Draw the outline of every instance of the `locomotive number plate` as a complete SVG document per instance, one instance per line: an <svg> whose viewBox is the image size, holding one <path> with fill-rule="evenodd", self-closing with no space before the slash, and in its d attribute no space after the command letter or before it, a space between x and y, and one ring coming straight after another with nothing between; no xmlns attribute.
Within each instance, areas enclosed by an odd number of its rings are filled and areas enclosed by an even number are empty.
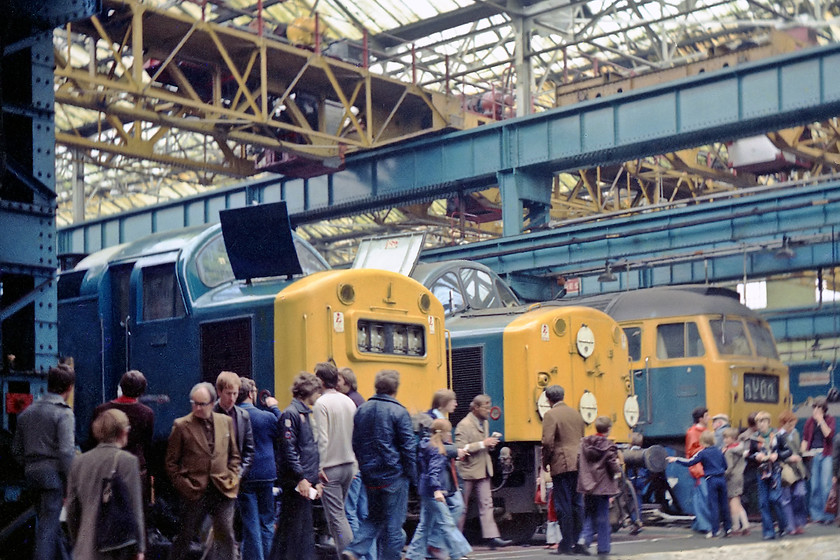
<svg viewBox="0 0 840 560"><path fill-rule="evenodd" d="M779 403L779 376L760 374L744 374L744 389L743 393L745 402L770 403Z"/></svg>

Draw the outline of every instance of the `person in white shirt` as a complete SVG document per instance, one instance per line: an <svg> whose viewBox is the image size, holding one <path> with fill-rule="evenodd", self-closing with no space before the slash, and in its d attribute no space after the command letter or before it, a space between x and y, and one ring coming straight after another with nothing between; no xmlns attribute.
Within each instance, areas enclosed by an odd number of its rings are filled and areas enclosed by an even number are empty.
<svg viewBox="0 0 840 560"><path fill-rule="evenodd" d="M339 555L353 539L353 534L346 516L344 506L347 494L357 468L352 443L353 421L357 406L349 397L336 389L339 381L338 369L332 363L322 362L315 365L315 374L321 381L324 391L314 404L313 411L313 421L314 433L319 452L320 466L319 476L323 484L322 502L329 530L335 542L336 550Z"/></svg>

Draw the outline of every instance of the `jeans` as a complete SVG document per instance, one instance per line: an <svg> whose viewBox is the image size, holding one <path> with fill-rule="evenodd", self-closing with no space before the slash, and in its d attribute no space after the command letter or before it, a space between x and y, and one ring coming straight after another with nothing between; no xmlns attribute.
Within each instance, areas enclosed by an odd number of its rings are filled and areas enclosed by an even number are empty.
<svg viewBox="0 0 840 560"><path fill-rule="evenodd" d="M35 505L37 524L36 536L33 560L50 560L69 559L70 555L61 529L60 516L63 503L64 494L62 477L55 468L43 465L35 465L26 469L26 481L33 494Z"/></svg>
<svg viewBox="0 0 840 560"><path fill-rule="evenodd" d="M562 541L558 547L558 551L569 551L578 542L583 526L584 509L582 495L577 492L577 484L578 474L576 470L552 476L553 484L553 495L556 513L562 536Z"/></svg>
<svg viewBox="0 0 840 560"><path fill-rule="evenodd" d="M711 476L706 478L708 494L709 514L713 533L717 535L722 519L725 533L732 530L732 521L729 507L725 477L721 475L719 476Z"/></svg>
<svg viewBox="0 0 840 560"><path fill-rule="evenodd" d="M358 531L354 535L354 540L346 549L359 558L368 555L373 544L376 543L378 560L400 560L405 541L405 533L401 527L406 519L409 482L407 478L401 477L386 487L367 487L368 509L368 515L366 519L362 520Z"/></svg>
<svg viewBox="0 0 840 560"><path fill-rule="evenodd" d="M345 501L345 512L347 520L354 535L358 530L362 519L367 518L367 493L361 480L361 476L358 471L351 482Z"/></svg>
<svg viewBox="0 0 840 560"><path fill-rule="evenodd" d="M422 496L421 501L420 521L406 553L406 560L423 560L427 555L427 547L431 546L448 554L449 558L456 560L463 557L472 551L471 547L457 527L449 507L447 503L438 502L432 497Z"/></svg>
<svg viewBox="0 0 840 560"><path fill-rule="evenodd" d="M583 498L585 515L583 525L582 534L584 543L587 547L592 543L595 531L597 531L597 554L609 554L611 546L611 528L609 516L609 496L601 495L585 495Z"/></svg>
<svg viewBox="0 0 840 560"><path fill-rule="evenodd" d="M792 512L793 518L793 527L798 528L804 527L807 522L808 513L807 492L806 480L799 480L790 487Z"/></svg>
<svg viewBox="0 0 840 560"><path fill-rule="evenodd" d="M242 523L242 558L250 560L265 560L269 555L274 529L274 518L275 508L272 481L247 481L242 483L238 499Z"/></svg>
<svg viewBox="0 0 840 560"><path fill-rule="evenodd" d="M699 484L696 484L692 491L692 503L694 510L695 519L692 525L692 530L704 533L712 532L712 524L710 519L708 486L705 478L699 478Z"/></svg>
<svg viewBox="0 0 840 560"><path fill-rule="evenodd" d="M761 479L761 472L757 472L757 478L758 500L762 523L762 533L765 538L771 538L775 536L775 532L773 522L774 515L781 531L785 531L789 530L786 526L787 520L781 502L781 484L780 477L774 476Z"/></svg>
<svg viewBox="0 0 840 560"><path fill-rule="evenodd" d="M457 522L461 517L465 508L463 496L460 490L458 490L451 495L446 497L446 503L452 517Z"/></svg>
<svg viewBox="0 0 840 560"><path fill-rule="evenodd" d="M833 515L825 513L824 509L832 486L832 457L819 454L812 458L810 484L811 492L809 505L811 520L815 522L830 522L834 519Z"/></svg>

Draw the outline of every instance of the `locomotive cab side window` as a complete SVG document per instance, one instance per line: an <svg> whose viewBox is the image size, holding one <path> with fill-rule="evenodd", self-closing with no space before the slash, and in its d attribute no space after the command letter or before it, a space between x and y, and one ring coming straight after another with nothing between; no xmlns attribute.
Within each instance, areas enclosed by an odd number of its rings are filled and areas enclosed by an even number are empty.
<svg viewBox="0 0 840 560"><path fill-rule="evenodd" d="M147 321L181 317L185 315L185 308L180 288L175 273L174 263L168 263L163 265L153 266L143 269L142 274L143 309L143 320Z"/></svg>
<svg viewBox="0 0 840 560"><path fill-rule="evenodd" d="M657 326L657 343L656 354L658 359L671 359L702 356L705 352L696 323L692 322L679 322L681 323L662 324Z"/></svg>
<svg viewBox="0 0 840 560"><path fill-rule="evenodd" d="M628 344L628 350L630 361L637 361L641 360L642 329L641 327L626 327L623 329L626 336Z"/></svg>

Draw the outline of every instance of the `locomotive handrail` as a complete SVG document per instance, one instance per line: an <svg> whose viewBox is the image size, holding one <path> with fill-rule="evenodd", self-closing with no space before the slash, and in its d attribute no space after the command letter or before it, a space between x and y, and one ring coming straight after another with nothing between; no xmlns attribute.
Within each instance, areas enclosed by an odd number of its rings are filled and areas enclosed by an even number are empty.
<svg viewBox="0 0 840 560"><path fill-rule="evenodd" d="M650 424L652 423L652 392L650 376L650 357L646 355L645 360L645 369L646 397L647 403L646 409L647 423Z"/></svg>
<svg viewBox="0 0 840 560"><path fill-rule="evenodd" d="M333 348L332 337L330 336L330 332L333 327L332 323L333 319L332 305L327 305L327 311L325 319L327 323L327 334L326 338L327 342L327 361L334 364Z"/></svg>
<svg viewBox="0 0 840 560"><path fill-rule="evenodd" d="M444 334L445 346L447 354L446 356L447 366L447 387L452 390L452 345L451 330L444 328Z"/></svg>

